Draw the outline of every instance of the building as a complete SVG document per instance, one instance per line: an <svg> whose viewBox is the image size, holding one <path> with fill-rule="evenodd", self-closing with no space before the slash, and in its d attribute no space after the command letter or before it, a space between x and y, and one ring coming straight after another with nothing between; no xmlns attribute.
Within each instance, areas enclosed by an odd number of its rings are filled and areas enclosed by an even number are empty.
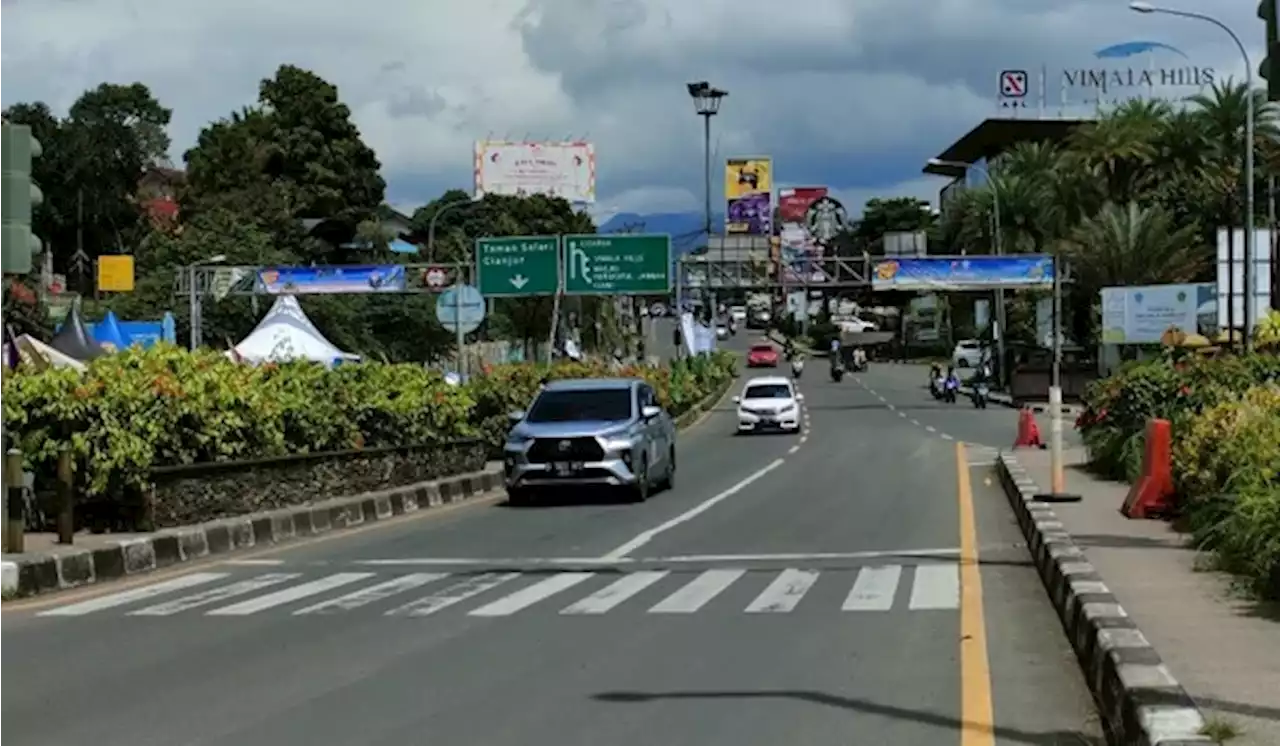
<svg viewBox="0 0 1280 746"><path fill-rule="evenodd" d="M1077 127L1089 121L1084 119L1006 119L995 118L985 120L947 147L924 166L923 173L951 178L951 181L941 189L938 204L944 214L948 203L963 187L983 184L987 179L986 168L1001 154L1022 142L1061 142Z"/></svg>

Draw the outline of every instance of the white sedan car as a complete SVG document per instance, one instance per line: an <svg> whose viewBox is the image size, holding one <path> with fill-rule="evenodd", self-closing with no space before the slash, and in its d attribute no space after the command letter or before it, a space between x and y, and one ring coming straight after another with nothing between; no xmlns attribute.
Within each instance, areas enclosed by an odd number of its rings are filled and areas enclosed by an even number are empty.
<svg viewBox="0 0 1280 746"><path fill-rule="evenodd" d="M738 407L738 432L742 433L769 430L788 432L799 432L801 425L800 406L804 395L796 391L791 380L784 377L757 377L747 381L741 395L733 398Z"/></svg>

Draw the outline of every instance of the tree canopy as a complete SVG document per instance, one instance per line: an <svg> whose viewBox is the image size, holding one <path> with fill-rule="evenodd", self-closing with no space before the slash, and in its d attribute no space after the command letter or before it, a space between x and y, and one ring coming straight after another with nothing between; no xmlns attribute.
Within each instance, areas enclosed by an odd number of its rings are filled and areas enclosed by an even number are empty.
<svg viewBox="0 0 1280 746"><path fill-rule="evenodd" d="M1075 338L1083 342L1096 338L1098 291L1107 286L1213 281L1217 227L1240 224L1243 188L1241 167L1248 96L1255 96L1258 194L1265 194L1266 176L1280 174L1280 136L1273 109L1261 91L1249 92L1244 85L1226 81L1191 99L1183 109L1162 101L1135 100L1120 105L1074 130L1064 142L1020 143L989 163L990 182L962 190L947 204L930 242L932 254L992 253L995 201L999 201L1000 242L1005 253L1054 253L1066 259L1074 272L1068 311ZM910 213L905 207L889 211L884 200L873 200L861 224L852 232L903 229L884 216ZM1259 225L1266 211L1265 200L1258 200Z"/></svg>

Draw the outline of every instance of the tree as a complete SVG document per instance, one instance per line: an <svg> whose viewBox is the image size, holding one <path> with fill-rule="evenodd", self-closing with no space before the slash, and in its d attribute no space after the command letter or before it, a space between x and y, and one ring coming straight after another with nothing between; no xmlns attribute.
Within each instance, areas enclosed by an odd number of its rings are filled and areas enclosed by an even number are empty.
<svg viewBox="0 0 1280 746"><path fill-rule="evenodd" d="M348 107L339 101L337 88L313 73L291 65L282 65L273 77L260 82L258 103L209 126L200 133L196 146L184 153L189 181L182 199L184 210L194 214L206 209L227 208L248 216L306 261L328 261L331 243L306 240L297 221L306 218L334 220L346 225L346 240L354 239L358 225L375 217L386 190L375 153L361 139Z"/></svg>
<svg viewBox="0 0 1280 746"><path fill-rule="evenodd" d="M884 255L883 236L890 232L931 232L934 226L935 218L928 201L909 197L871 198L864 207L862 217L846 231L835 239L835 249L838 256L859 256L863 253Z"/></svg>
<svg viewBox="0 0 1280 746"><path fill-rule="evenodd" d="M994 201L1000 204L1000 237L1007 252L1059 252L1070 260L1076 282L1072 288L1074 309L1068 309L1078 339L1086 343L1096 324L1096 296L1102 286L1212 280L1217 227L1239 223L1242 200L1242 158L1247 97L1254 96L1260 166L1259 185L1280 166L1280 137L1273 108L1259 92L1228 81L1193 99L1190 110L1175 110L1164 102L1135 101L1120 105L1096 121L1077 128L1063 144L1022 144L991 162L992 180L983 186L964 190L948 204L940 230L942 239L959 250L982 254L991 249Z"/></svg>
<svg viewBox="0 0 1280 746"><path fill-rule="evenodd" d="M53 254L55 269L66 270L80 242L90 257L129 250L145 231L134 196L145 170L164 161L170 143L166 131L172 112L159 104L145 84L118 85L105 83L86 92L73 103L65 120L56 118L45 103L16 104L5 111L5 117L17 123L29 124L43 148L43 155L33 163L34 176L46 199L35 215L37 233L44 238Z"/></svg>

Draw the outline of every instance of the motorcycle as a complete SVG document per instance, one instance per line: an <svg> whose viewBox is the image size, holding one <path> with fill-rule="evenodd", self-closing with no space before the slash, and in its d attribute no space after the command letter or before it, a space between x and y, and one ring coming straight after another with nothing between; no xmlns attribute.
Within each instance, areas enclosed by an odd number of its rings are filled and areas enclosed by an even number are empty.
<svg viewBox="0 0 1280 746"><path fill-rule="evenodd" d="M984 382L978 382L973 387L973 395L972 397L975 408L984 409L987 407L989 392L988 384Z"/></svg>
<svg viewBox="0 0 1280 746"><path fill-rule="evenodd" d="M946 380L945 377L940 374L931 378L929 388L931 396L936 400L940 400L944 397Z"/></svg>
<svg viewBox="0 0 1280 746"><path fill-rule="evenodd" d="M791 362L792 377L798 380L801 376L803 371L804 363L802 359L796 359Z"/></svg>
<svg viewBox="0 0 1280 746"><path fill-rule="evenodd" d="M840 365L833 365L830 372L832 381L835 382L839 382L842 380L844 373L844 368Z"/></svg>
<svg viewBox="0 0 1280 746"><path fill-rule="evenodd" d="M953 404L957 401L957 393L959 386L959 382L957 378L953 376L946 379L943 385L943 399L946 403Z"/></svg>

